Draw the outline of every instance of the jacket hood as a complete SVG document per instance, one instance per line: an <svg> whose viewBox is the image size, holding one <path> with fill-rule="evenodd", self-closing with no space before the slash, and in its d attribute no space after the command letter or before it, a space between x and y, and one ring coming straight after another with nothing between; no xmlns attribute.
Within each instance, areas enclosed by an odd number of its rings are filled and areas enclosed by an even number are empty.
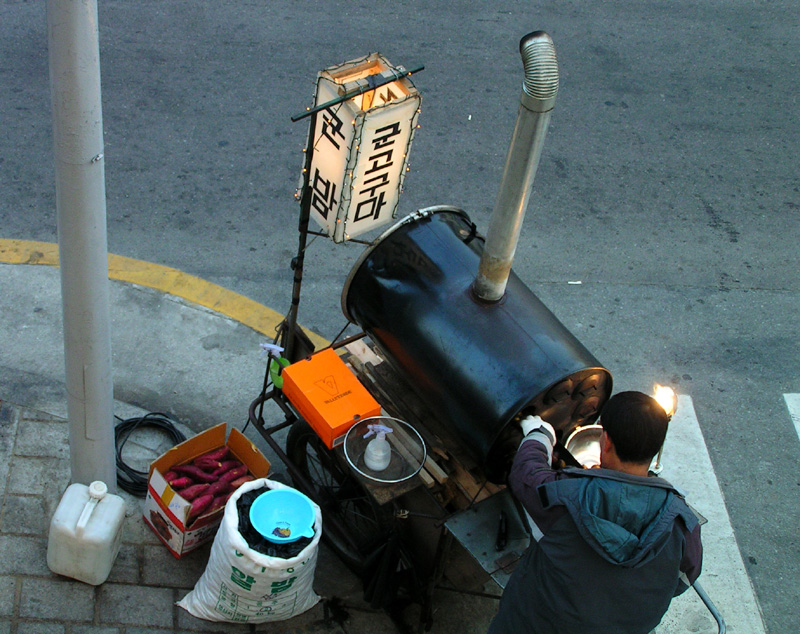
<svg viewBox="0 0 800 634"><path fill-rule="evenodd" d="M570 515L583 539L599 554L610 563L627 567L637 567L645 564L657 555L669 538L677 515L682 517L690 531L698 521L676 490L668 482L655 478L642 478L594 468L590 477L564 478L541 486L540 491L547 507L563 505ZM584 470L575 470L584 472L575 475L590 475Z"/></svg>

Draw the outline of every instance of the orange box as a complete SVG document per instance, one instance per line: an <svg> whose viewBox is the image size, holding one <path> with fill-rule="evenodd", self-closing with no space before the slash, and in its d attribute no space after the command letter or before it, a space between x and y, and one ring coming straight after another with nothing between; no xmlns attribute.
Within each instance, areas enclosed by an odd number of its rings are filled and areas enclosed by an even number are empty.
<svg viewBox="0 0 800 634"><path fill-rule="evenodd" d="M332 348L327 348L283 369L283 392L300 414L312 427L330 450L342 442L346 433L360 419L381 415L381 407Z"/></svg>

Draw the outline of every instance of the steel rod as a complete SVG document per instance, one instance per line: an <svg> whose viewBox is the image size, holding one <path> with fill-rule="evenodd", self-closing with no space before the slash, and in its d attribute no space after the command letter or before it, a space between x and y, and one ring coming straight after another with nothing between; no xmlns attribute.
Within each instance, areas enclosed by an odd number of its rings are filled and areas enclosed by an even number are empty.
<svg viewBox="0 0 800 634"><path fill-rule="evenodd" d="M295 122L329 108L367 92L424 70L424 66L420 65L400 72L396 70L390 76L373 79L369 79L379 76L373 75L368 77L369 84L348 92L334 99L309 109L299 114L292 116L291 120Z"/></svg>

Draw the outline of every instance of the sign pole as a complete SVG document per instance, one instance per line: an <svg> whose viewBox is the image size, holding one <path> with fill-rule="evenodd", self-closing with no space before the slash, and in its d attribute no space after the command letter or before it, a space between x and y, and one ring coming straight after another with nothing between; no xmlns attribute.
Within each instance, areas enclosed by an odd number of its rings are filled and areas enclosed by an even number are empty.
<svg viewBox="0 0 800 634"><path fill-rule="evenodd" d="M310 216L311 198L312 193L309 183L310 166L313 158L316 117L312 116L309 123L308 141L306 149L306 156L304 165L303 182L300 205L300 213L298 229L299 233L299 239L297 255L291 260L291 267L294 271L293 286L291 304L284 323L284 329L282 343L284 350L284 356L292 362L297 361L294 357L295 351L297 321L304 262Z"/></svg>

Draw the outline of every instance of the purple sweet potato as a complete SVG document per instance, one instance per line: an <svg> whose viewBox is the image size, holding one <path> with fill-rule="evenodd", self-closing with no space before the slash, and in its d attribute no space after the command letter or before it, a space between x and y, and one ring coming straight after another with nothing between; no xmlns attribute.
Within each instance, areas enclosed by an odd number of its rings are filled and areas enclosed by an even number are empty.
<svg viewBox="0 0 800 634"><path fill-rule="evenodd" d="M183 489L190 486L194 484L194 480L188 476L181 476L173 479L172 482L168 481L171 487L176 490Z"/></svg>
<svg viewBox="0 0 800 634"><path fill-rule="evenodd" d="M230 495L231 494L222 494L214 497L211 503L207 509L207 512L211 512L217 509L225 506Z"/></svg>
<svg viewBox="0 0 800 634"><path fill-rule="evenodd" d="M248 473L248 467L245 465L241 465L222 474L219 478L219 480L228 484L241 477Z"/></svg>
<svg viewBox="0 0 800 634"><path fill-rule="evenodd" d="M198 516L207 510L215 498L213 495L204 494L194 499L190 509L188 519L190 520Z"/></svg>
<svg viewBox="0 0 800 634"><path fill-rule="evenodd" d="M188 476L192 478L197 482L202 483L210 483L216 481L216 477L204 471L198 467L190 464L184 464L182 465L177 465L172 467L172 470L180 474Z"/></svg>
<svg viewBox="0 0 800 634"><path fill-rule="evenodd" d="M196 459L203 459L207 458L212 460L221 461L227 457L230 451L227 445L201 455Z"/></svg>
<svg viewBox="0 0 800 634"><path fill-rule="evenodd" d="M168 484L172 484L172 481L182 476L171 470L169 470L164 474L164 478Z"/></svg>
<svg viewBox="0 0 800 634"><path fill-rule="evenodd" d="M178 492L181 497L188 501L192 501L205 493L210 486L208 483L200 483L188 487L179 491Z"/></svg>
<svg viewBox="0 0 800 634"><path fill-rule="evenodd" d="M228 471L234 468L240 467L243 464L238 460L234 459L230 459L221 462L220 467L211 472L213 476L219 476Z"/></svg>
<svg viewBox="0 0 800 634"><path fill-rule="evenodd" d="M210 484L208 489L205 493L211 494L215 496L219 495L228 491L229 487L229 483L219 480L215 482Z"/></svg>
<svg viewBox="0 0 800 634"><path fill-rule="evenodd" d="M221 467L221 462L218 460L204 456L202 456L197 458L192 461L192 465L196 466L204 471L211 472Z"/></svg>
<svg viewBox="0 0 800 634"><path fill-rule="evenodd" d="M249 475L244 475L231 482L229 486L231 491L234 491L247 482L254 480L253 476Z"/></svg>

